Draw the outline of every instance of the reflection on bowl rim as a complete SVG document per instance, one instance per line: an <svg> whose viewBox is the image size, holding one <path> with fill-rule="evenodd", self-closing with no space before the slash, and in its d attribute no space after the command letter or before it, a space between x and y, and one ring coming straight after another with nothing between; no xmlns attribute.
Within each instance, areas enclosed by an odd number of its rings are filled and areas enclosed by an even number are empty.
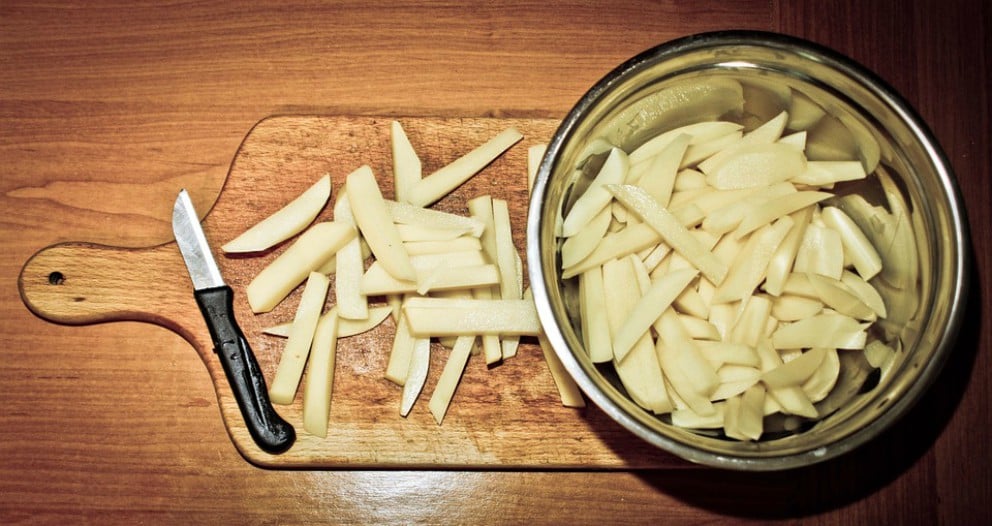
<svg viewBox="0 0 992 526"><path fill-rule="evenodd" d="M658 447L690 461L710 466L755 471L787 469L823 461L854 449L876 436L905 414L919 399L940 371L952 347L963 316L968 283L969 239L963 205L950 164L927 126L906 101L876 75L847 57L814 43L781 34L756 31L722 31L684 37L652 48L621 64L590 88L567 115L549 142L535 180L527 227L527 263L530 281L539 316L549 341L566 368L589 398L612 418L639 437ZM953 268L944 270L951 275L947 321L937 338L932 356L900 398L894 401L876 418L863 427L828 445L778 456L747 456L725 455L693 446L656 432L644 420L655 418L642 410L635 415L621 407L634 405L628 399L620 405L596 385L570 350L555 314L549 295L549 280L558 280L555 271L544 272L546 257L540 219L544 213L550 177L566 143L574 134L584 115L603 97L636 73L676 55L723 46L756 46L801 56L836 70L868 90L912 132L933 165L938 184L947 195L947 219L952 229L951 243L956 252L950 256ZM623 397L617 390L613 397Z"/></svg>

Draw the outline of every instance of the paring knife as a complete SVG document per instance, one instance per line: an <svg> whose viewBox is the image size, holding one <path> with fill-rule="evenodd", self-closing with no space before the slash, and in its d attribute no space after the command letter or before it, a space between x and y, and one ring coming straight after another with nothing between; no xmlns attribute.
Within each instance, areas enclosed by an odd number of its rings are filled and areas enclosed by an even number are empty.
<svg viewBox="0 0 992 526"><path fill-rule="evenodd" d="M178 246L190 274L194 290L194 296L207 324L214 346L214 351L219 357L248 429L259 448L269 453L276 454L286 451L295 441L295 429L276 413L270 402L264 377L245 337L234 317L233 304L233 290L224 282L213 256L188 193L183 188L179 193L173 209L172 225Z"/></svg>

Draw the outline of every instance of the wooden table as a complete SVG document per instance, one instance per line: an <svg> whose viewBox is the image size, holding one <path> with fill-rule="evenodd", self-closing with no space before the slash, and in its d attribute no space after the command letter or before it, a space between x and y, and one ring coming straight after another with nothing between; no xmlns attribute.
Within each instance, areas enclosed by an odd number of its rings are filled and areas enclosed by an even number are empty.
<svg viewBox="0 0 992 526"><path fill-rule="evenodd" d="M150 2L0 2L0 234L6 256L0 260L0 338L4 344L0 361L0 523L436 523L789 522L882 524L989 524L992 490L989 399L992 394L989 331L981 328L992 308L989 285L990 163L990 10L987 4L965 0L910 2L720 1L612 2L597 8L582 2L405 3L319 2L178 3ZM686 34L724 28L767 29L800 36L834 47L876 70L911 101L940 138L957 173L970 216L975 258L970 315L955 352L935 387L900 424L855 453L809 469L771 474L730 473L698 468L649 471L265 470L248 463L233 447L219 416L215 392L202 362L184 339L158 327L138 322L64 327L35 317L24 307L15 285L19 271L31 254L54 242L77 240L145 247L170 240L169 213L175 190L184 185L203 195L218 193L239 143L254 123L273 114L561 117L584 90L620 61L652 45Z"/></svg>

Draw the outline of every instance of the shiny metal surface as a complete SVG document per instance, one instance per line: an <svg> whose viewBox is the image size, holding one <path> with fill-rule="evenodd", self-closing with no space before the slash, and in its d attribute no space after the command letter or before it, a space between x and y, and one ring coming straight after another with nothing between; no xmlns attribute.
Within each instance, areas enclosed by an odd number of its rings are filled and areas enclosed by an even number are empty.
<svg viewBox="0 0 992 526"><path fill-rule="evenodd" d="M188 269L195 290L200 290L218 287L225 285L218 266L213 256L188 193L184 189L179 192L173 208L172 224L176 241Z"/></svg>
<svg viewBox="0 0 992 526"><path fill-rule="evenodd" d="M527 254L530 280L541 321L557 354L586 394L617 422L654 445L700 464L743 470L777 470L810 464L840 455L873 438L904 414L930 385L953 347L962 316L968 284L968 231L962 203L950 166L929 130L906 102L874 74L832 51L807 42L775 34L756 32L718 32L688 37L653 48L620 65L589 90L567 116L551 140L537 176L527 230ZM819 422L809 422L800 432L780 434L754 443L730 441L674 427L636 406L624 393L611 367L596 366L585 355L572 316L578 312L572 304L574 283L561 279L555 223L581 186L584 166L593 164L605 141L629 151L657 133L691 122L714 119L728 112L716 90L722 78L787 86L817 102L859 139L861 160L894 177L896 188L883 185L874 173L866 185L838 189L837 206L845 206L845 192L857 194L897 215L903 206L915 236L916 264L903 277L917 286L890 293L886 302L900 306L901 316L889 322L877 337L902 350L897 360L884 375L854 389L837 410Z"/></svg>

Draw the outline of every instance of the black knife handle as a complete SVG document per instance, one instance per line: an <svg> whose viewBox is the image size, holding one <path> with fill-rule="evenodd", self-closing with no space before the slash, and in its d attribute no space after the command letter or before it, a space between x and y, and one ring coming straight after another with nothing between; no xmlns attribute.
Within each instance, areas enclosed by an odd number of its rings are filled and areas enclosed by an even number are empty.
<svg viewBox="0 0 992 526"><path fill-rule="evenodd" d="M240 409L248 430L258 446L268 453L277 454L286 451L295 442L295 429L276 413L270 402L264 377L245 337L234 317L232 288L225 286L199 290L194 293L198 305L206 321L212 340Z"/></svg>

